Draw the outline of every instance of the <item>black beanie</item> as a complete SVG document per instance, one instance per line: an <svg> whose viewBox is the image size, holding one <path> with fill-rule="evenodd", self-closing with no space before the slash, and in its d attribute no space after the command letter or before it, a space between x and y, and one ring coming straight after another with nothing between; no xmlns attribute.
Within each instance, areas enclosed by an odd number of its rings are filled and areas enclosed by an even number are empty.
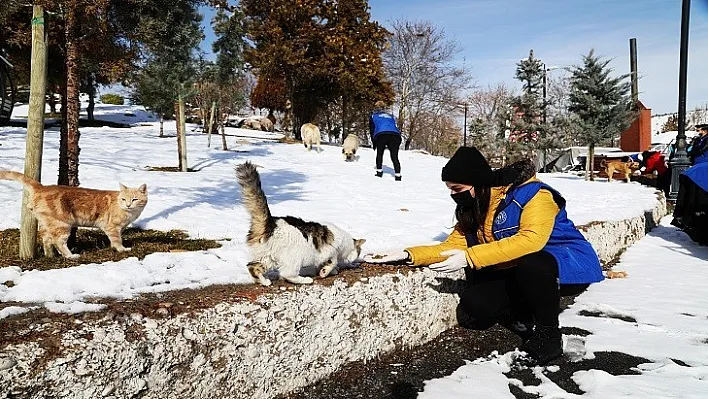
<svg viewBox="0 0 708 399"><path fill-rule="evenodd" d="M492 169L482 154L474 147L460 147L442 169L442 181L451 182L475 186L477 187L486 186L492 186L494 183L494 175Z"/></svg>

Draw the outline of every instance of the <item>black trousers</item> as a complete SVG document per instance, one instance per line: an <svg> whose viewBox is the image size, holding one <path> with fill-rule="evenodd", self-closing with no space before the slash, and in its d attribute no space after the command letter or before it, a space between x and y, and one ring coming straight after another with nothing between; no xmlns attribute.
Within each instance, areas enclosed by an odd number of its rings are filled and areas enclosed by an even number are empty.
<svg viewBox="0 0 708 399"><path fill-rule="evenodd" d="M671 180L672 176L672 171L669 167L666 172L662 175L657 177L657 188L663 191L665 195L665 198L668 198L670 191Z"/></svg>
<svg viewBox="0 0 708 399"><path fill-rule="evenodd" d="M558 317L560 310L560 297L578 294L587 288L589 284L559 285L558 280L558 266L554 256L544 250L521 257L516 266L503 269L488 269L472 270L467 268L467 285L461 294L460 303L457 310L459 323L463 327L477 329L486 329L497 323L503 324L517 321L539 325L557 327L559 324Z"/></svg>
<svg viewBox="0 0 708 399"><path fill-rule="evenodd" d="M676 202L673 213L674 219L671 224L680 228L694 241L702 245L708 245L708 193L696 184L685 175L680 175L679 178L680 183Z"/></svg>
<svg viewBox="0 0 708 399"><path fill-rule="evenodd" d="M394 166L394 170L397 174L401 172L401 168L398 156L399 148L402 142L401 136L397 134L381 133L377 135L373 144L376 149L376 170L382 170L383 157L384 149L389 149L391 160Z"/></svg>

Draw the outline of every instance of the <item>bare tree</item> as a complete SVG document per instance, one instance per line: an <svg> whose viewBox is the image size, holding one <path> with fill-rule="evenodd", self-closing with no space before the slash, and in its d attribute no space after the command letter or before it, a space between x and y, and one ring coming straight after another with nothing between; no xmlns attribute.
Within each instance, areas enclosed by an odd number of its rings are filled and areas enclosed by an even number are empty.
<svg viewBox="0 0 708 399"><path fill-rule="evenodd" d="M502 83L491 85L484 88L477 88L467 97L468 111L468 143L478 148L491 162L495 160L502 160L506 150L505 139L505 131L506 127L504 121L508 107L514 95L514 91ZM494 166L501 166L502 162Z"/></svg>
<svg viewBox="0 0 708 399"><path fill-rule="evenodd" d="M461 49L455 41L448 38L443 30L436 27L429 22L415 22L397 19L392 26L392 36L389 41L390 47L382 54L386 72L396 94L396 104L398 111L398 122L404 139L405 149L410 149L414 142L420 145L428 140L416 140L421 135L434 133L429 127L431 115L440 118L460 113L459 105L462 101L463 92L470 87L471 77L466 69L454 65L454 57Z"/></svg>

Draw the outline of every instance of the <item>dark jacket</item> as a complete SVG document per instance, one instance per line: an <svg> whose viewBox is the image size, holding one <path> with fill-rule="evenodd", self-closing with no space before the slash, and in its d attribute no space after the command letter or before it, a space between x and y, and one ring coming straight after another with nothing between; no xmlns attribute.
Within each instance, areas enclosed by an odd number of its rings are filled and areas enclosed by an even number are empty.
<svg viewBox="0 0 708 399"><path fill-rule="evenodd" d="M691 161L694 165L706 162L708 162L708 134L703 134L705 135L695 137L692 143L690 150L688 151L688 155Z"/></svg>

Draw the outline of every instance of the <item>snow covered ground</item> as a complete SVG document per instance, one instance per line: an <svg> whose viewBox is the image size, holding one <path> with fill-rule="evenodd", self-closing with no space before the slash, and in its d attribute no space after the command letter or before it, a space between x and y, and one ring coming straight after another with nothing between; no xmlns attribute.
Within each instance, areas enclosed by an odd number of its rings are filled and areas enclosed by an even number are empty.
<svg viewBox="0 0 708 399"><path fill-rule="evenodd" d="M561 314L561 325L578 327L593 333L586 337L570 335L565 337L565 356L578 359L592 359L595 352L614 351L648 359L651 363L639 364L638 375L613 376L602 370L577 371L572 378L586 394L578 395L568 393L542 374L543 367L536 367L533 373L543 381L539 386L524 386L518 381L511 381L503 373L508 371L514 353L498 354L486 359L477 359L444 378L428 381L420 398L444 398L448 399L476 397L513 398L508 389L509 383L519 386L525 391L546 398L615 398L622 397L643 398L705 398L708 391L708 298L705 294L708 283L708 247L700 247L691 241L686 235L670 225L671 217L665 217L660 225L638 243L628 249L613 270L622 270L628 272L628 278L608 280L592 286L575 300L575 304ZM549 366L546 371L553 372L555 366ZM601 317L588 317L590 313Z"/></svg>
<svg viewBox="0 0 708 399"><path fill-rule="evenodd" d="M323 153L307 152L302 145L283 144L258 138L228 137L230 151L220 151L220 137L212 138L212 148L207 148L205 134L194 133L187 135L188 165L199 172L183 173L147 171L147 166L177 166L176 139L157 137L157 123L137 107L97 104L96 117L118 121L131 118L132 128L81 128L80 179L82 186L100 189L117 189L119 182L134 187L147 182L150 202L135 224L140 227L165 230L182 228L193 237L224 239L222 248L199 252L151 254L142 260L130 258L117 262L83 265L67 269L40 271L22 271L17 267L0 268L0 282L11 280L15 286L8 288L0 283L0 301L25 303L29 306L43 305L55 311L79 312L81 301L91 297L127 298L140 293L199 287L214 284L246 284L252 282L246 267L248 254L244 239L249 227L249 216L240 203L240 192L233 170L234 166L247 160L258 164L273 215L295 215L309 220L334 222L356 238L366 238L364 252L429 243L445 238L453 225L453 202L440 179L440 170L447 160L413 151L402 151L403 182L394 182L389 160L385 157L384 178L374 178L374 152L362 147L359 162L343 162L339 147L323 145ZM635 183L584 182L574 175L543 175L543 179L567 197L569 216L579 225L593 221L631 218L653 208L656 200L654 190ZM21 171L23 167L25 129L0 127L0 168ZM21 190L17 183L2 181L0 185L1 229L19 227ZM57 128L45 132L42 181L52 185L56 180L59 135ZM166 135L174 135L174 122L165 123ZM20 308L0 313L0 317L24 310ZM264 132L245 131L258 137L269 136Z"/></svg>

